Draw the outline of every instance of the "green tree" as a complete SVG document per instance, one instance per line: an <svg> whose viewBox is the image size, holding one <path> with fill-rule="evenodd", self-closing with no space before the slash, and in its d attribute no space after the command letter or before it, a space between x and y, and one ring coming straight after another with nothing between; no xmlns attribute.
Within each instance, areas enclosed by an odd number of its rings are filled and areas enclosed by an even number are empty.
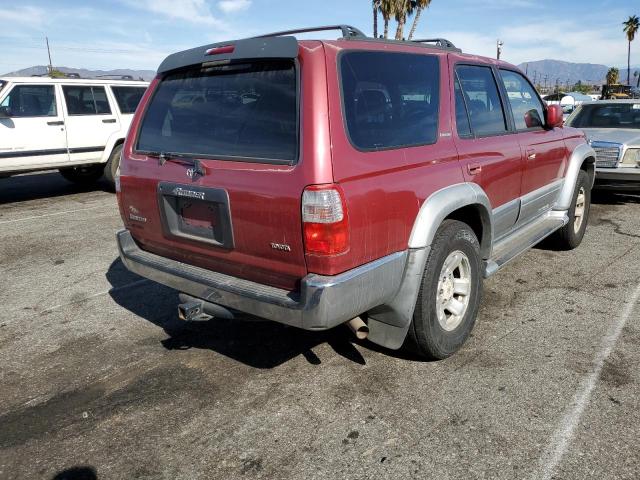
<svg viewBox="0 0 640 480"><path fill-rule="evenodd" d="M413 20L412 26L408 37L408 41L412 39L418 24L421 14L423 10L429 7L431 0L415 0L415 16Z"/></svg>
<svg viewBox="0 0 640 480"><path fill-rule="evenodd" d="M627 80L627 85L630 85L630 56L631 42L635 39L635 35L638 31L640 27L640 19L637 15L633 15L628 18L623 24L624 27L623 30L626 35L628 42L628 57Z"/></svg>
<svg viewBox="0 0 640 480"><path fill-rule="evenodd" d="M572 87L572 91L581 92L579 93L588 94L591 89L592 88L588 85L584 84L580 81L579 81Z"/></svg>
<svg viewBox="0 0 640 480"><path fill-rule="evenodd" d="M373 37L376 38L378 37L378 15L380 8L381 4L381 0L372 0L373 16Z"/></svg>
<svg viewBox="0 0 640 480"><path fill-rule="evenodd" d="M49 76L52 78L65 78L66 76L67 75L63 72L54 68L54 70L53 68L49 74Z"/></svg>
<svg viewBox="0 0 640 480"><path fill-rule="evenodd" d="M388 38L389 24L391 17L395 15L396 8L397 4L397 0L381 0L379 9L384 21L384 28L383 35L385 39Z"/></svg>
<svg viewBox="0 0 640 480"><path fill-rule="evenodd" d="M396 40L402 40L404 27L406 23L407 17L413 14L413 12L416 7L416 0L396 0L395 18L397 22L397 27L395 37Z"/></svg>
<svg viewBox="0 0 640 480"><path fill-rule="evenodd" d="M610 85L617 84L619 80L619 71L616 67L611 67L608 71L606 75L606 79L607 85Z"/></svg>

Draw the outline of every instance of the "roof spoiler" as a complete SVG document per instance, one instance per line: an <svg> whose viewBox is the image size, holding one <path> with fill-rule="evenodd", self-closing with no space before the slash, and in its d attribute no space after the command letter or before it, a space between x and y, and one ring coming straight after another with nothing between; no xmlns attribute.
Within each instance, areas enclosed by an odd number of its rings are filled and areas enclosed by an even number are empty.
<svg viewBox="0 0 640 480"><path fill-rule="evenodd" d="M366 38L365 34L356 28L349 25L327 25L329 26L314 27L270 33L256 37L232 41L222 42L198 47L169 55L161 64L158 69L158 74L190 66L211 62L221 63L227 61L261 59L289 59L296 58L298 54L298 43L293 34L333 30L338 30L342 33L343 39L357 39Z"/></svg>

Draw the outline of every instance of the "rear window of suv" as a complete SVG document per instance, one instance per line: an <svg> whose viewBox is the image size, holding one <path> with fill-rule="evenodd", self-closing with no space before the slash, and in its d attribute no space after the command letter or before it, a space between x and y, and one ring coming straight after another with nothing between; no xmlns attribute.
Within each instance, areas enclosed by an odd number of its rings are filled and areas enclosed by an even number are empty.
<svg viewBox="0 0 640 480"><path fill-rule="evenodd" d="M437 56L428 55L363 51L354 51L342 54L340 60L340 70L343 102L347 129L352 144L358 149L368 151L430 144L436 142L439 98L439 64Z"/></svg>
<svg viewBox="0 0 640 480"><path fill-rule="evenodd" d="M134 113L140 101L146 90L147 89L144 87L116 86L112 86L111 88L116 100L119 109L122 114L130 114Z"/></svg>
<svg viewBox="0 0 640 480"><path fill-rule="evenodd" d="M170 73L161 80L148 106L139 132L137 150L142 153L171 153L189 155L196 157L276 163L294 163L298 154L298 126L297 77L295 63L289 60L281 60L241 64L224 65Z"/></svg>

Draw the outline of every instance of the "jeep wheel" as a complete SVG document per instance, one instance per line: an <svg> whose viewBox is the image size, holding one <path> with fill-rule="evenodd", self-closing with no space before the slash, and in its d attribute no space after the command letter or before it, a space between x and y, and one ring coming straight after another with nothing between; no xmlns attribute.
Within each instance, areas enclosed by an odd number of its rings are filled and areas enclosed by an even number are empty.
<svg viewBox="0 0 640 480"><path fill-rule="evenodd" d="M107 163L104 168L104 176L112 188L115 188L116 179L119 175L120 169L120 161L122 149L122 144L121 144L114 147Z"/></svg>
<svg viewBox="0 0 640 480"><path fill-rule="evenodd" d="M408 340L409 347L421 355L433 359L445 359L460 349L468 337L474 325L480 301L482 286L481 264L478 238L467 224L455 220L445 220L436 233L426 265L414 312L412 323L409 329Z"/></svg>
<svg viewBox="0 0 640 480"><path fill-rule="evenodd" d="M74 167L63 168L59 169L60 174L69 181L79 184L90 184L95 183L98 179L102 177L104 167L100 164L96 165L93 165Z"/></svg>
<svg viewBox="0 0 640 480"><path fill-rule="evenodd" d="M569 220L568 224L557 231L549 238L554 248L561 250L570 250L576 248L581 242L584 236L588 221L591 198L591 192L587 174L583 169L579 173L571 205L568 212Z"/></svg>

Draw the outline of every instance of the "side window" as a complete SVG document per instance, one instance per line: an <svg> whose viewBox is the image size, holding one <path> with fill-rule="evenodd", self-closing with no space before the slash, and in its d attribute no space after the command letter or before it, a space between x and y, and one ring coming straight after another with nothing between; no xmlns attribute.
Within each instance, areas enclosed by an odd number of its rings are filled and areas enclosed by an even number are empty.
<svg viewBox="0 0 640 480"><path fill-rule="evenodd" d="M502 106L497 86L490 67L462 65L456 68L457 73L468 110L471 127L476 136L485 136L502 134L508 131L505 115Z"/></svg>
<svg viewBox="0 0 640 480"><path fill-rule="evenodd" d="M68 113L71 115L87 115L110 114L111 112L104 87L78 86L63 86L63 90Z"/></svg>
<svg viewBox="0 0 640 480"><path fill-rule="evenodd" d="M347 130L354 147L365 150L376 150L407 146L436 143L439 102L439 61L437 56L399 53L351 51L343 54L340 59L341 86Z"/></svg>
<svg viewBox="0 0 640 480"><path fill-rule="evenodd" d="M55 90L53 85L16 85L5 98L0 106L10 117L28 117L57 116L57 112L55 96Z"/></svg>
<svg viewBox="0 0 640 480"><path fill-rule="evenodd" d="M519 73L507 70L500 70L501 77L508 95L517 130L523 130L533 127L543 127L544 111L542 104L533 88L526 78Z"/></svg>
<svg viewBox="0 0 640 480"><path fill-rule="evenodd" d="M145 92L147 88L140 87L112 86L111 89L116 99L119 109L122 114L131 114L135 112L137 106Z"/></svg>
<svg viewBox="0 0 640 480"><path fill-rule="evenodd" d="M454 79L455 101L455 108L457 132L460 138L468 138L473 136L472 134L467 111L465 104L464 96L457 77Z"/></svg>

